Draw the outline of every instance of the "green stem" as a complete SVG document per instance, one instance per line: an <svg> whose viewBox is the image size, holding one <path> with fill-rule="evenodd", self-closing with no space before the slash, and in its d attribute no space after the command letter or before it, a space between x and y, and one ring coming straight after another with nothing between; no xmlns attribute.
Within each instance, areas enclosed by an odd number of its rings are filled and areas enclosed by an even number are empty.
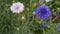
<svg viewBox="0 0 60 34"><path fill-rule="evenodd" d="M43 27L43 34L45 34L45 31Z"/></svg>
<svg viewBox="0 0 60 34"><path fill-rule="evenodd" d="M30 11L32 11L32 0L30 0Z"/></svg>
<svg viewBox="0 0 60 34"><path fill-rule="evenodd" d="M54 21L59 17L57 16L52 20Z"/></svg>

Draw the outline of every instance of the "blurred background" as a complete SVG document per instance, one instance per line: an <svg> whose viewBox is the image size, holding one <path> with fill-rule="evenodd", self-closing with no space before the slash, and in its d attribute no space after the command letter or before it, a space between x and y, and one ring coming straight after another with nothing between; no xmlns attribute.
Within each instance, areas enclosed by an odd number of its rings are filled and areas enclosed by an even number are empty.
<svg viewBox="0 0 60 34"><path fill-rule="evenodd" d="M0 34L60 34L59 30L60 31L60 0L0 0ZM43 20L38 17L35 12L37 7L40 5L45 5L49 6L49 7L51 11L51 16L48 18ZM18 14L12 13L10 9L10 5L11 6L13 2L19 2L23 3L25 8L24 11ZM47 22L46 26L47 25L46 27L42 26L42 22L45 21ZM59 29L55 29L58 28L59 28ZM57 30L58 30L58 31L57 32Z"/></svg>

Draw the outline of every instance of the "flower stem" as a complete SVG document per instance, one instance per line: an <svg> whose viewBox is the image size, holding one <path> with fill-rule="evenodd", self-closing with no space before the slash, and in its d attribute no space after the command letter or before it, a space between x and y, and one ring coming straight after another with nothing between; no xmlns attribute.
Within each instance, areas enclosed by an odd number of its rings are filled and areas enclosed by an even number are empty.
<svg viewBox="0 0 60 34"><path fill-rule="evenodd" d="M43 34L45 34L45 31L43 27Z"/></svg>
<svg viewBox="0 0 60 34"><path fill-rule="evenodd" d="M52 20L54 21L59 17L57 16Z"/></svg>

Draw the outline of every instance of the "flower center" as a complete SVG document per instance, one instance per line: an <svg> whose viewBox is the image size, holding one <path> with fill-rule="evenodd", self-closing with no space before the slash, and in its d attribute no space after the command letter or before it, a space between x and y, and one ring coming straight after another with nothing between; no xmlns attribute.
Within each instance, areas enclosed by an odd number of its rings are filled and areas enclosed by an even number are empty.
<svg viewBox="0 0 60 34"><path fill-rule="evenodd" d="M16 5L15 8L15 10L19 10L20 6L19 8L19 5Z"/></svg>
<svg viewBox="0 0 60 34"><path fill-rule="evenodd" d="M40 11L42 14L46 14L47 10L46 12L46 9L42 8L44 9L40 9L42 10Z"/></svg>

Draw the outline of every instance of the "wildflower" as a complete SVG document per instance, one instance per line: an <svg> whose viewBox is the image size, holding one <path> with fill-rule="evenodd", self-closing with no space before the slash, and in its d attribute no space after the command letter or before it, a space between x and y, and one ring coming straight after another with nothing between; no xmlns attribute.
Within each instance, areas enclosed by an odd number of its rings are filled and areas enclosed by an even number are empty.
<svg viewBox="0 0 60 34"><path fill-rule="evenodd" d="M48 6L38 6L36 10L36 13L39 18L44 19L50 16L50 10Z"/></svg>
<svg viewBox="0 0 60 34"><path fill-rule="evenodd" d="M57 16L57 13L55 12L54 11L53 16Z"/></svg>
<svg viewBox="0 0 60 34"><path fill-rule="evenodd" d="M18 3L13 3L11 7L10 8L13 13L19 13L23 11L24 9L24 7L23 3L17 2Z"/></svg>
<svg viewBox="0 0 60 34"><path fill-rule="evenodd" d="M24 15L23 17L22 15L22 19L25 19Z"/></svg>
<svg viewBox="0 0 60 34"><path fill-rule="evenodd" d="M56 32L59 32L60 30L60 28L56 28Z"/></svg>
<svg viewBox="0 0 60 34"><path fill-rule="evenodd" d="M33 15L35 15L36 14L34 10Z"/></svg>
<svg viewBox="0 0 60 34"><path fill-rule="evenodd" d="M47 24L48 23L44 22L43 21L42 26L47 26Z"/></svg>

